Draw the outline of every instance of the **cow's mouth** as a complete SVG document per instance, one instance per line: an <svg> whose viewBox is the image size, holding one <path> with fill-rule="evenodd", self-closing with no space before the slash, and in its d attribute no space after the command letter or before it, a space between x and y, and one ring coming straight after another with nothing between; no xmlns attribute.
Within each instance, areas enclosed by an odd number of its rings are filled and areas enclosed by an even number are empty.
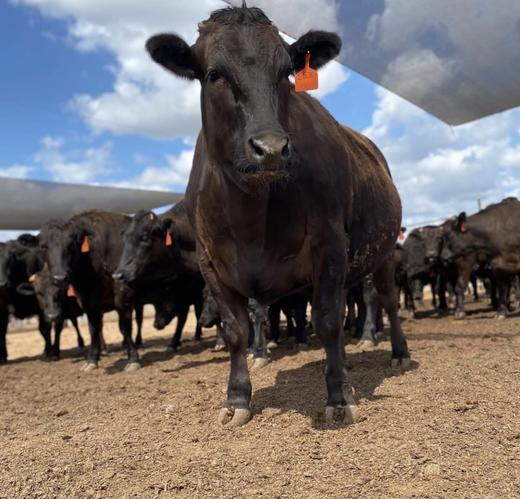
<svg viewBox="0 0 520 499"><path fill-rule="evenodd" d="M279 168L266 168L261 165L252 163L237 168L242 181L249 184L253 183L256 184L268 184L281 181L288 178L289 174L285 167Z"/></svg>

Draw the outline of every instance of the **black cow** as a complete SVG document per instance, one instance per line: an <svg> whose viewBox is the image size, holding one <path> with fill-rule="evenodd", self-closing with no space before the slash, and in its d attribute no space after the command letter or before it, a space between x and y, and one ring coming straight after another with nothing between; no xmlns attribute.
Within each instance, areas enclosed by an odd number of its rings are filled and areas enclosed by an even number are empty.
<svg viewBox="0 0 520 499"><path fill-rule="evenodd" d="M146 297L145 301L155 305L157 317L155 323L159 330L166 326L176 315L178 319L176 330L169 347L174 350L179 349L183 327L186 321L190 305L194 305L197 320L201 314L203 303L202 290L204 286L204 281L198 267L195 249L195 238L187 217L184 203L180 202L165 213L159 216L150 211L138 211L123 232L123 250L114 277L132 288L137 295ZM200 325L196 327L196 338L200 339L202 334Z"/></svg>
<svg viewBox="0 0 520 499"><path fill-rule="evenodd" d="M283 298L270 305L269 310L270 341L268 345L269 348L275 348L280 338L280 313L283 312L286 318L287 330L287 337L294 336L296 341L296 345L298 349L307 349L308 345L306 326L307 322L306 317L308 298L307 294L296 293Z"/></svg>
<svg viewBox="0 0 520 499"><path fill-rule="evenodd" d="M507 314L511 280L520 273L520 201L515 198L507 198L500 202L489 206L477 213L468 217L464 211L454 220L444 225L440 255L445 260L452 261L457 268L456 297L456 319L465 317L464 304L464 296L471 274L476 267L489 270L495 279L498 292L498 307L497 318L504 318Z"/></svg>
<svg viewBox="0 0 520 499"><path fill-rule="evenodd" d="M200 81L203 128L199 136L185 200L190 221L196 232L200 268L218 304L230 353L231 365L227 399L219 416L220 422L241 425L250 419L251 384L246 359L248 328L248 296L268 305L284 295L313 287L312 308L313 329L321 337L327 356L326 378L328 392L326 419L354 420L355 402L346 384L342 335L345 289L372 271L392 324L392 355L395 364L408 362L409 354L399 322L391 253L401 224L401 203L383 155L366 137L337 123L318 101L305 93L297 93L289 79L291 73L302 70L309 52L311 67L317 69L339 54L341 42L336 34L319 31L309 32L290 45L281 38L277 29L260 9L243 7L218 10L199 26L199 38L191 48L177 35L163 34L148 39L147 49L154 60L179 76Z"/></svg>
<svg viewBox="0 0 520 499"><path fill-rule="evenodd" d="M45 342L44 355L50 356L52 347L50 333L51 325L41 310L35 297L18 294L17 288L24 283L28 283L30 276L39 271L43 266L43 257L41 251L34 247L32 236L28 235L22 235L19 240L0 244L0 364L5 364L7 360L6 335L10 313L16 318L23 319L34 316L38 317L39 330Z"/></svg>
<svg viewBox="0 0 520 499"><path fill-rule="evenodd" d="M83 312L70 288L66 290L61 287L56 285L49 272L46 265L42 270L33 275L29 278L29 282L24 282L17 287L18 293L29 296L33 295L36 297L39 307L43 312L48 322L54 324L54 332L55 336L51 346L50 357L56 360L60 358L60 344L61 334L65 321L69 320L72 324L76 332L77 336L78 347L82 350L84 347L84 341L81 334L78 323L77 318L83 315Z"/></svg>
<svg viewBox="0 0 520 499"><path fill-rule="evenodd" d="M63 289L71 285L88 319L91 342L84 370L89 371L97 368L100 356L103 321L103 313L116 309L119 319L119 325L128 356L127 370L134 370L140 367L138 355L132 336L132 315L135 303L132 290L112 277L122 253L122 244L121 232L130 224L130 217L124 215L98 210L93 210L75 216L67 220L52 220L43 225L40 234L40 245L45 251L49 271L55 283Z"/></svg>

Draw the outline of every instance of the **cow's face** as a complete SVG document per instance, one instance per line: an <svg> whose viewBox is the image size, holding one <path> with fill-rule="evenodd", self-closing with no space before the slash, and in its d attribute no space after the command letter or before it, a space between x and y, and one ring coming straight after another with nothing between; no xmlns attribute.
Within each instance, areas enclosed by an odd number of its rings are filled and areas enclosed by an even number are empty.
<svg viewBox="0 0 520 499"><path fill-rule="evenodd" d="M90 230L79 225L64 224L49 224L43 227L40 233L40 247L45 251L45 257L51 277L54 283L59 284L62 288L68 284L72 270L81 257L82 253L81 248L85 238L92 239L93 235Z"/></svg>
<svg viewBox="0 0 520 499"><path fill-rule="evenodd" d="M442 231L442 236L441 259L445 262L451 262L456 258L465 254L472 244L473 242L473 235L468 226L467 218L465 212L462 212L458 217L453 219L446 223Z"/></svg>
<svg viewBox="0 0 520 499"><path fill-rule="evenodd" d="M47 272L42 272L35 275L32 283L34 287L36 297L39 305L48 319L52 322L62 314L62 301L64 298L63 290L53 282L49 273Z"/></svg>
<svg viewBox="0 0 520 499"><path fill-rule="evenodd" d="M146 47L152 58L158 63L181 77L199 80L202 86L201 105L204 139L213 164L223 169L227 176L244 188L267 184L287 176L293 153L289 129L289 112L291 85L289 75L303 68L306 52L311 52L311 66L317 69L339 54L341 42L337 34L324 32L309 32L291 45L284 42L273 25L259 8L229 8L213 13L209 20L199 25L199 38L192 48L176 35L167 34L157 35L148 40Z"/></svg>
<svg viewBox="0 0 520 499"><path fill-rule="evenodd" d="M171 224L171 220L164 221L159 218L151 211L140 211L134 216L129 226L124 230L122 235L124 245L122 254L119 265L114 273L114 278L118 279L130 284L146 274L148 276L156 263L161 261L171 249L166 240L169 235L171 245L173 245L173 237L170 231Z"/></svg>
<svg viewBox="0 0 520 499"><path fill-rule="evenodd" d="M440 228L436 227L429 227L422 229L423 241L425 249L425 255L426 263L430 265L436 263L439 257L441 249L442 239L442 232Z"/></svg>
<svg viewBox="0 0 520 499"><path fill-rule="evenodd" d="M155 312L154 325L154 329L161 330L170 324L177 314L176 308L174 303L170 300L168 301L163 301L154 304Z"/></svg>

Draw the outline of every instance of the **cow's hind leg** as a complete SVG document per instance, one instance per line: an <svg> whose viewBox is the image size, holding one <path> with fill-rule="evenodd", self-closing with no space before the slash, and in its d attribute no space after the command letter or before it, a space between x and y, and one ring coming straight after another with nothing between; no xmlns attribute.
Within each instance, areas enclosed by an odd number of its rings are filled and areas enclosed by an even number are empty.
<svg viewBox="0 0 520 499"><path fill-rule="evenodd" d="M379 298L382 306L387 313L389 318L391 331L392 357L392 366L402 365L406 367L410 364L410 355L408 350L406 338L402 330L398 313L398 299L394 279L394 265L392 261L388 261L379 268L374 274L374 283L379 295Z"/></svg>
<svg viewBox="0 0 520 499"><path fill-rule="evenodd" d="M365 319L362 332L362 335L358 344L359 347L371 347L377 345L377 340L376 336L377 330L377 317L379 306L378 294L373 282L373 277L370 275L363 280L363 299L365 306L366 313L365 314Z"/></svg>

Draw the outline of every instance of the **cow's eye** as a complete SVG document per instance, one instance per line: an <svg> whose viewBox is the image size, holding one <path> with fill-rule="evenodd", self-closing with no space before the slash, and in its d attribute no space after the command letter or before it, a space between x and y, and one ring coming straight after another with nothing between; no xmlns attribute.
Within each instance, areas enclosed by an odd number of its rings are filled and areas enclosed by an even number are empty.
<svg viewBox="0 0 520 499"><path fill-rule="evenodd" d="M218 71L214 70L209 70L206 76L206 79L211 82L215 82L220 79L221 76Z"/></svg>

